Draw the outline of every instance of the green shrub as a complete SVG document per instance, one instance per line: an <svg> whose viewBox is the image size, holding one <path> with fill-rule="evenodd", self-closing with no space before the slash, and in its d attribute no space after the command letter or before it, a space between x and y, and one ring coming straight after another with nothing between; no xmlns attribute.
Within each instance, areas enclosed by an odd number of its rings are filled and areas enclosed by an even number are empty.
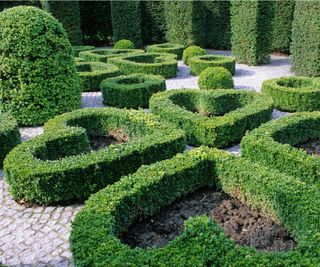
<svg viewBox="0 0 320 267"><path fill-rule="evenodd" d="M208 68L201 72L199 76L198 83L199 88L202 89L208 90L215 89L227 89L231 88L231 90L234 86L234 85L231 73L226 69L222 67L208 67Z"/></svg>
<svg viewBox="0 0 320 267"><path fill-rule="evenodd" d="M149 45L147 48L147 52L154 53L168 53L175 54L179 60L180 59L182 58L183 49L185 48L183 45L167 43L163 43L165 44L161 44Z"/></svg>
<svg viewBox="0 0 320 267"><path fill-rule="evenodd" d="M198 46L189 46L183 51L183 55L182 57L183 61L187 66L189 63L189 61L192 57L197 56L205 55L207 54L206 50Z"/></svg>
<svg viewBox="0 0 320 267"><path fill-rule="evenodd" d="M122 39L122 40L117 41L114 46L114 49L135 49L134 43L131 41L126 39Z"/></svg>
<svg viewBox="0 0 320 267"><path fill-rule="evenodd" d="M36 0L17 0L19 1L11 0L8 0L4 1L0 1L0 11L3 11L4 9L11 8L17 6L23 5L27 6L31 6L40 7L40 1Z"/></svg>
<svg viewBox="0 0 320 267"><path fill-rule="evenodd" d="M231 38L233 55L236 57L237 62L253 65L263 64L269 62L272 39L273 1L255 0L250 1L244 0L240 0L238 1L232 1L231 8L231 22L232 36Z"/></svg>
<svg viewBox="0 0 320 267"><path fill-rule="evenodd" d="M320 110L320 81L319 79L304 77L285 77L283 78L279 78L268 80L263 82L262 87L262 92L267 95L271 96L274 102L275 108L285 111L289 111L293 112L300 111L313 111Z"/></svg>
<svg viewBox="0 0 320 267"><path fill-rule="evenodd" d="M93 46L74 46L72 47L73 51L73 55L76 57L79 57L79 53L83 51L88 51L93 50L96 48Z"/></svg>
<svg viewBox="0 0 320 267"><path fill-rule="evenodd" d="M125 74L140 73L147 74L160 75L166 78L171 78L176 76L178 71L176 56L172 54L164 53L143 53L141 54L136 54L116 57L110 58L108 62L117 66L118 66L121 71Z"/></svg>
<svg viewBox="0 0 320 267"><path fill-rule="evenodd" d="M319 235L320 225L319 220L320 204L318 188L302 183L294 177L284 175L222 151L201 147L185 153L176 155L172 159L141 167L136 173L122 178L121 180L91 196L83 208L77 215L73 223L70 241L74 261L76 266L122 266L124 262L129 266L173 266L178 267L211 266L233 266L237 267L250 266L316 266L320 265L319 254ZM158 212L178 199L190 193L203 186L220 188L225 192L274 219L281 222L299 242L297 248L293 251L274 253L268 253L245 246L239 246L225 236L222 229L211 219L205 216L190 218L185 222L185 229L181 235L162 248L132 248L119 240L119 236L127 230L132 224Z"/></svg>
<svg viewBox="0 0 320 267"><path fill-rule="evenodd" d="M78 64L77 62L77 67L81 83L81 87L83 92L89 92L100 91L100 83L105 79L113 77L118 76L121 74L118 67L115 66L111 64L107 64L102 62L79 62Z"/></svg>
<svg viewBox="0 0 320 267"><path fill-rule="evenodd" d="M320 19L320 1L296 1L294 17L292 29L292 41L291 50L292 70L298 75L309 76L311 77L320 76L320 25L319 21Z"/></svg>
<svg viewBox="0 0 320 267"><path fill-rule="evenodd" d="M82 45L82 34L80 24L80 13L79 2L78 0L70 1L60 1L44 0L40 0L42 7L45 11L49 12L60 22L61 22L67 34L70 41L73 45Z"/></svg>
<svg viewBox="0 0 320 267"><path fill-rule="evenodd" d="M183 131L174 129L171 125L158 122L155 117L142 111L132 111L110 108L91 108L89 109L81 109L70 113L66 113L51 120L45 126L45 133L19 145L7 156L4 165L4 169L11 194L17 199L23 199L29 202L45 204L70 201L83 201L93 193L116 181L123 175L134 172L139 166L171 157L185 148L185 139ZM103 136L112 131L118 131L128 136L129 141L122 144L111 145L106 149L100 149L96 151L90 151L88 137Z"/></svg>
<svg viewBox="0 0 320 267"><path fill-rule="evenodd" d="M138 107L147 108L149 105L149 100L152 95L160 91L165 91L166 89L165 79L160 76L149 75L143 74L133 74L125 76L121 76L104 80L101 84L101 88L103 99L104 104L107 105L120 108L140 108Z"/></svg>
<svg viewBox="0 0 320 267"><path fill-rule="evenodd" d="M252 91L239 91L227 89L225 90L190 90L185 89L181 90L172 90L158 93L152 96L149 103L151 112L159 116L162 120L167 121L186 131L188 145L207 145L217 147L226 147L236 142L240 141L246 132L259 126L260 124L270 120L272 111L272 100L268 97L262 95Z"/></svg>
<svg viewBox="0 0 320 267"><path fill-rule="evenodd" d="M233 76L235 72L235 60L233 57L229 57L217 55L204 55L202 56L194 56L188 60L188 63L190 67L190 73L197 76L203 71L209 67L223 67L227 69Z"/></svg>
<svg viewBox="0 0 320 267"><path fill-rule="evenodd" d="M24 6L7 9L0 14L0 77L0 110L10 112L21 125L41 125L50 118L56 115L76 109L80 107L81 94L77 72L72 53L72 48L68 40L61 24L49 14L41 10L34 7L27 7Z"/></svg>

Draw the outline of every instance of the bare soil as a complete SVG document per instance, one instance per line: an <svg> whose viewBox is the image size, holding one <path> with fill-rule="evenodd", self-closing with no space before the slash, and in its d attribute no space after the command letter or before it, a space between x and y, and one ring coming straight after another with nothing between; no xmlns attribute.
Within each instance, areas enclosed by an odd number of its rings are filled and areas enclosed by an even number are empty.
<svg viewBox="0 0 320 267"><path fill-rule="evenodd" d="M129 136L121 129L116 129L118 130L110 131L103 136L98 136L92 137L90 138L90 142L91 150L94 151L104 148L105 148L112 144L119 144L124 143L130 140Z"/></svg>
<svg viewBox="0 0 320 267"><path fill-rule="evenodd" d="M304 149L308 154L312 154L315 155L320 156L320 138L318 138L296 145L295 147Z"/></svg>

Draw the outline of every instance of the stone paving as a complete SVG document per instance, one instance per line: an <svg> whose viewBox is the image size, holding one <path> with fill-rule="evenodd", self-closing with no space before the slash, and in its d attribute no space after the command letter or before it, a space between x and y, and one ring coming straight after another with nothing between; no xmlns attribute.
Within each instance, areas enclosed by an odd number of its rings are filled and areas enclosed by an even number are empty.
<svg viewBox="0 0 320 267"><path fill-rule="evenodd" d="M0 172L0 263L10 266L72 266L70 249L68 240L71 228L71 223L76 214L81 208L81 204L77 204L69 206L50 206L46 207L36 206L29 207L16 203L11 197L8 191L7 185L3 177L3 171ZM243 89L260 91L262 82L267 79L285 76L291 76L290 69L290 62L287 57L273 56L270 64L259 66L249 66L241 64L237 64L234 79L236 89ZM177 77L166 81L167 89L190 88L197 88L197 77L189 75L189 68L179 61L179 73ZM82 102L82 107L103 107L101 92L95 92L93 93L83 93ZM26 128L19 129L23 142L43 132L43 127ZM227 150L238 155L241 148L237 145L225 150ZM278 111L274 111L273 116L274 120L288 114ZM230 55L230 52L220 51L214 51L218 54Z"/></svg>

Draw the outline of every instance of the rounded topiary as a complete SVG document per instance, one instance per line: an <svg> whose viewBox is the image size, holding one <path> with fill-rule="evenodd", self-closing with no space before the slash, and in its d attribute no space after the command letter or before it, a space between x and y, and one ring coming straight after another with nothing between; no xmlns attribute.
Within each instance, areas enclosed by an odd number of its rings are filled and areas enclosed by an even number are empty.
<svg viewBox="0 0 320 267"><path fill-rule="evenodd" d="M80 108L81 93L78 74L76 68L71 45L61 24L49 14L37 8L33 7L20 6L0 12L0 111L10 111L20 125L41 125L50 118L56 115L76 109Z"/></svg>
<svg viewBox="0 0 320 267"><path fill-rule="evenodd" d="M135 47L134 43L131 41L126 39L122 39L122 40L117 41L114 46L114 49L134 49Z"/></svg>
<svg viewBox="0 0 320 267"><path fill-rule="evenodd" d="M82 51L88 51L93 50L96 48L93 46L74 46L72 47L73 49L73 53L75 57L79 57L79 53Z"/></svg>
<svg viewBox="0 0 320 267"><path fill-rule="evenodd" d="M226 69L222 67L208 67L208 68L201 72L199 76L198 85L200 89L209 89L207 90L214 89L229 89L233 88L234 85L231 73Z"/></svg>
<svg viewBox="0 0 320 267"><path fill-rule="evenodd" d="M177 44L166 43L162 44L149 45L146 52L163 53L171 53L176 55L178 59L181 59L182 57L183 50L185 46L183 45Z"/></svg>
<svg viewBox="0 0 320 267"><path fill-rule="evenodd" d="M183 56L182 57L183 61L187 66L188 64L189 59L195 56L205 55L207 54L206 50L198 46L190 46L184 50L183 52Z"/></svg>

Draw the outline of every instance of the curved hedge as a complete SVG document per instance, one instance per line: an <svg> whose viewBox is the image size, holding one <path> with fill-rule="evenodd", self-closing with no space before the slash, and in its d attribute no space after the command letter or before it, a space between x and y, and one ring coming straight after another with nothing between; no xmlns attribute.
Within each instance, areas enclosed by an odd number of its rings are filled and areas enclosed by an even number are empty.
<svg viewBox="0 0 320 267"><path fill-rule="evenodd" d="M146 114L142 111L132 111L110 108L91 108L89 109L82 109L55 117L45 125L45 133L19 145L9 153L4 163L4 170L11 194L17 199L23 199L28 202L44 204L71 201L83 201L93 193L116 181L123 175L131 173L143 164L149 164L153 162L171 157L177 153L184 150L185 144L185 137L183 131L174 129L171 125L160 123L152 115ZM100 149L96 151L90 151L88 137L100 136L110 132L122 130L130 139L127 143L111 145L106 149Z"/></svg>
<svg viewBox="0 0 320 267"><path fill-rule="evenodd" d="M93 50L96 48L93 46L74 46L72 47L73 51L73 55L76 57L79 57L79 53L83 51L88 51Z"/></svg>
<svg viewBox="0 0 320 267"><path fill-rule="evenodd" d="M89 51L84 51L79 53L79 56L83 58L85 61L104 62L106 63L108 59L114 57L127 55L131 54L142 53L143 51L144 50L134 49L95 49L97 50Z"/></svg>
<svg viewBox="0 0 320 267"><path fill-rule="evenodd" d="M125 74L140 73L147 74L160 75L166 78L171 78L176 76L178 71L178 64L175 55L166 53L144 53L140 54L129 55L111 58L110 57L109 62L119 67L120 70Z"/></svg>
<svg viewBox="0 0 320 267"><path fill-rule="evenodd" d="M261 124L271 119L272 107L272 99L252 91L239 91L227 89L225 90L200 90L184 89L182 90L174 90L158 93L151 97L150 102L150 106L151 112L159 116L162 120L170 122L186 132L188 144L195 145L200 145L202 144L217 147L225 147L241 140L246 132L255 128Z"/></svg>
<svg viewBox="0 0 320 267"><path fill-rule="evenodd" d="M152 53L169 53L174 54L176 55L178 59L180 59L182 58L182 54L185 47L184 45L174 44L168 43L165 43L161 44L149 45L147 48L147 52Z"/></svg>
<svg viewBox="0 0 320 267"><path fill-rule="evenodd" d="M121 108L140 108L138 107L147 108L149 105L149 100L152 95L160 91L165 91L166 89L165 79L160 76L149 75L143 74L133 74L125 76L121 76L104 80L100 85L102 93L103 99L103 103L106 105Z"/></svg>
<svg viewBox="0 0 320 267"><path fill-rule="evenodd" d="M192 45L194 46L190 46L185 49L184 48L182 59L184 63L184 64L189 65L188 63L191 57L203 55L205 55L207 54L206 50L198 46Z"/></svg>
<svg viewBox="0 0 320 267"><path fill-rule="evenodd" d="M208 67L223 67L230 71L230 72L233 76L235 72L235 60L233 57L229 57L216 55L204 55L200 56L195 56L191 58L188 60L188 64L190 67L190 73L197 76Z"/></svg>
<svg viewBox="0 0 320 267"><path fill-rule="evenodd" d="M307 154L304 150L293 147L293 145L320 137L320 112L302 112L275 120L268 123L251 132L244 137L241 143L241 151L243 156L253 161L258 162L288 174L293 175L304 181L320 184L320 158L316 156Z"/></svg>
<svg viewBox="0 0 320 267"><path fill-rule="evenodd" d="M115 66L111 64L107 64L102 62L77 62L77 67L81 83L81 87L83 92L87 92L100 91L100 83L105 79L117 76L121 74L118 67Z"/></svg>
<svg viewBox="0 0 320 267"><path fill-rule="evenodd" d="M288 77L284 78L279 78L268 80L263 82L262 87L262 92L272 98L274 102L275 108L285 111L289 111L293 112L300 111L315 111L320 110L320 79L316 79L304 77Z"/></svg>
<svg viewBox="0 0 320 267"><path fill-rule="evenodd" d="M0 148L1 146L0 153L0 167L2 168L3 165L3 161L8 153L17 145L20 143L20 134L17 122L16 121L10 114L6 113L0 113Z"/></svg>
<svg viewBox="0 0 320 267"><path fill-rule="evenodd" d="M320 196L318 188L302 183L294 177L284 175L222 151L201 147L185 153L177 155L172 159L141 167L136 173L122 178L121 180L91 196L84 207L77 215L72 226L71 239L71 248L76 266L123 266L124 262L128 266L173 266L177 267L230 266L240 267L247 266L319 266L320 262L319 252L320 224L319 220L320 206ZM185 223L185 230L181 235L162 248L131 248L119 240L118 236L127 230L131 224L156 213L177 199L188 194L203 186L216 187L220 188L225 192L283 224L298 242L296 250L277 253L269 253L258 251L253 248L237 245L225 236L221 228L212 220L205 216L200 216L188 219Z"/></svg>

